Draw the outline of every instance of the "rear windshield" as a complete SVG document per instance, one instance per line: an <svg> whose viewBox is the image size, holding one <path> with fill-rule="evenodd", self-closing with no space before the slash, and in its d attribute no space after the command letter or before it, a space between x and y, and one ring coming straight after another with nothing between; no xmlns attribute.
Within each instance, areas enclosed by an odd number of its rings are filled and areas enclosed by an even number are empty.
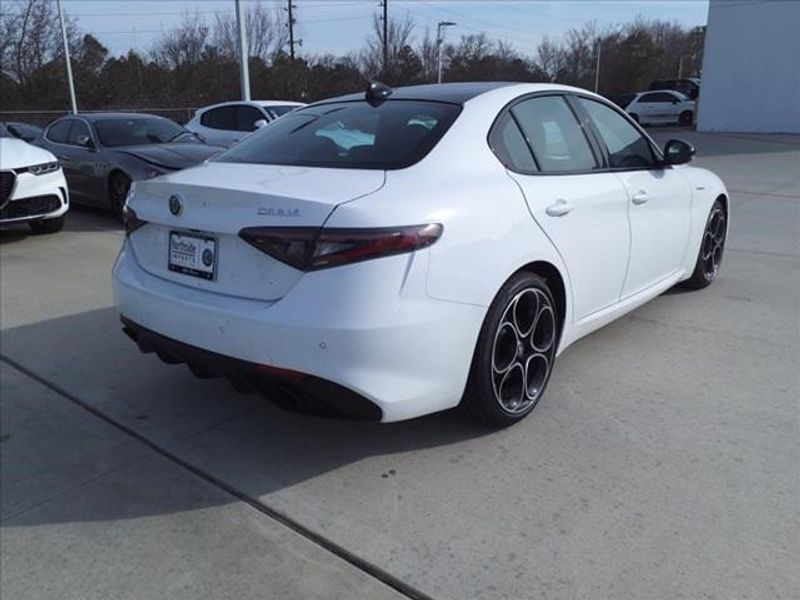
<svg viewBox="0 0 800 600"><path fill-rule="evenodd" d="M292 112L273 122L218 156L213 160L224 162L368 169L398 169L414 164L427 154L445 133L460 112L460 106L446 103L398 100L384 102L375 108L364 101L335 103L309 107Z"/></svg>

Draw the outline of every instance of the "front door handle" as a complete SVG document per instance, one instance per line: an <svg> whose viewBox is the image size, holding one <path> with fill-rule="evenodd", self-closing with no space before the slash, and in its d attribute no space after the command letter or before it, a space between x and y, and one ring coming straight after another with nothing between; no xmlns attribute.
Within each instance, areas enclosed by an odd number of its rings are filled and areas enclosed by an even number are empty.
<svg viewBox="0 0 800 600"><path fill-rule="evenodd" d="M649 199L648 195L645 191L641 190L633 196L632 200L634 204L639 205L646 203Z"/></svg>
<svg viewBox="0 0 800 600"><path fill-rule="evenodd" d="M563 199L558 199L556 202L548 206L545 210L546 214L552 217L561 217L567 214L573 210L573 205Z"/></svg>

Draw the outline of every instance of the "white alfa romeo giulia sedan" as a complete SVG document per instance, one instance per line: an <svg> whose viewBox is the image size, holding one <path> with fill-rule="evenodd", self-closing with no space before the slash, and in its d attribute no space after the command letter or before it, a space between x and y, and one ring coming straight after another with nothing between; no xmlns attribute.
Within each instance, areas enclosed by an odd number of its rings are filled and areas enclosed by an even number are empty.
<svg viewBox="0 0 800 600"><path fill-rule="evenodd" d="M461 405L477 420L496 426L510 425L530 413L544 393L557 355L575 341L679 283L701 289L718 275L729 222L729 201L723 182L706 170L686 166L694 151L687 143L672 140L661 151L627 114L601 97L579 89L547 84L469 83L391 89L374 83L366 93L323 101L288 114L203 165L134 185L127 202L126 238L113 272L116 302L127 334L146 352L155 352L168 363L185 363L199 377L225 376L239 389L260 390L289 407L393 422Z"/></svg>

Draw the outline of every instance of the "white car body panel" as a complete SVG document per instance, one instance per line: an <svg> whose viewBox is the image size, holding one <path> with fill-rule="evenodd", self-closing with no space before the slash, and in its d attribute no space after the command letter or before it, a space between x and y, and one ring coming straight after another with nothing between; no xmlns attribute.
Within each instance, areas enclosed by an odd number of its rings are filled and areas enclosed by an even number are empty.
<svg viewBox="0 0 800 600"><path fill-rule="evenodd" d="M719 178L704 170L686 166L675 168L606 172L584 175L525 176L506 170L486 141L496 115L511 101L526 93L576 89L548 84L516 84L487 91L465 102L460 116L427 156L411 167L387 172L217 163L213 162L135 185L128 202L141 219L152 222L127 236L114 269L114 298L122 316L163 336L224 356L319 377L353 390L380 408L383 422L406 419L456 406L461 401L477 339L488 308L501 286L513 273L529 265L547 265L562 279L565 302L559 353L581 337L623 315L692 274L708 213L716 197L728 195ZM233 238L243 226L323 226L327 228L387 227L441 222L443 237L427 249L304 273L277 261ZM172 229L207 231L227 240L218 252L235 257L215 283L165 271L167 232ZM574 210L560 218L547 215L545 208L567 194ZM185 211L177 218L169 213L168 198L177 193L184 199ZM651 196L646 203L634 204L632 198L643 188Z"/></svg>
<svg viewBox="0 0 800 600"><path fill-rule="evenodd" d="M233 101L207 106L197 110L191 120L185 126L188 130L198 134L209 144L228 147L252 132L246 131L219 129L206 126L201 123L203 114L214 109L226 106L249 106L258 110L265 121L270 122L274 120L263 108L274 106L292 106L298 108L306 104L296 102L260 100L261 101Z"/></svg>
<svg viewBox="0 0 800 600"><path fill-rule="evenodd" d="M56 157L48 151L18 139L2 137L0 141L0 172L14 173L14 184L7 198L0 197L0 215L11 215L9 216L0 216L0 223L7 224L43 219L50 219L59 217L66 213L69 207L69 197L67 185L61 168L51 172L35 175L28 170L30 166L57 162ZM41 204L47 208L38 209L35 204L31 211L11 210L16 208L12 203L26 201L26 207L36 197L53 197L53 201L47 205Z"/></svg>

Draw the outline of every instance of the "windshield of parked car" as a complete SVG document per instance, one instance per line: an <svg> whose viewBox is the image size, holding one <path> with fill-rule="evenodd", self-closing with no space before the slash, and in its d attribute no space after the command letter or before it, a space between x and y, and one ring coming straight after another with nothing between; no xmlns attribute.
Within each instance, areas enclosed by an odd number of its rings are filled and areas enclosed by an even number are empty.
<svg viewBox="0 0 800 600"><path fill-rule="evenodd" d="M7 129L4 124L0 124L0 138L9 138L14 137Z"/></svg>
<svg viewBox="0 0 800 600"><path fill-rule="evenodd" d="M93 121L100 143L104 146L109 147L164 143L172 141L189 132L179 125L165 118L153 117L132 117L126 118L105 119Z"/></svg>
<svg viewBox="0 0 800 600"><path fill-rule="evenodd" d="M403 168L415 163L427 154L445 133L460 112L460 105L434 102L390 100L373 107L365 101L343 102L313 106L292 112L273 122L214 159L223 162L371 169L390 169Z"/></svg>

